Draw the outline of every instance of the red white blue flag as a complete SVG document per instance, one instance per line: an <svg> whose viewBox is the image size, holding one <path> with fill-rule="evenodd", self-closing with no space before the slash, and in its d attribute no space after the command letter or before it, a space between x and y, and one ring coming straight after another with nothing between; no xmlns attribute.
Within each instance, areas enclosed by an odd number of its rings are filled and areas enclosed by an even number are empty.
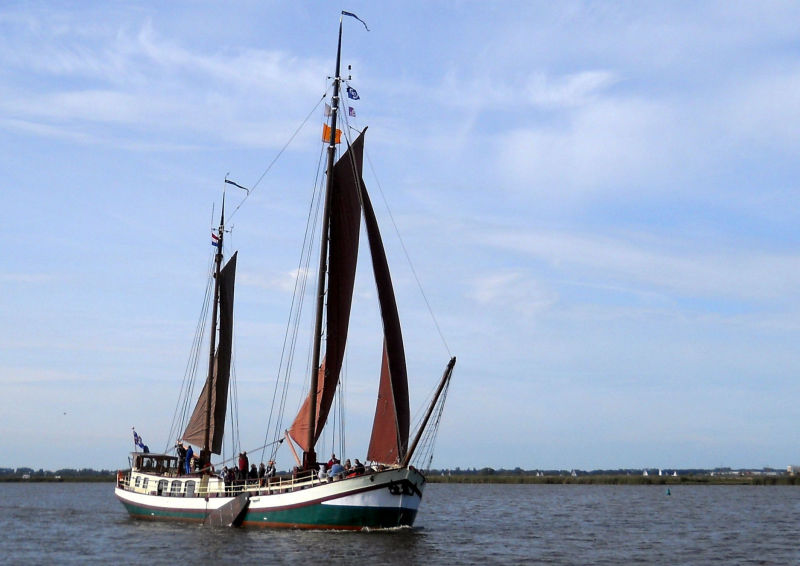
<svg viewBox="0 0 800 566"><path fill-rule="evenodd" d="M219 245L219 238L216 234L212 233L211 235L212 239L212 246L218 247Z"/></svg>

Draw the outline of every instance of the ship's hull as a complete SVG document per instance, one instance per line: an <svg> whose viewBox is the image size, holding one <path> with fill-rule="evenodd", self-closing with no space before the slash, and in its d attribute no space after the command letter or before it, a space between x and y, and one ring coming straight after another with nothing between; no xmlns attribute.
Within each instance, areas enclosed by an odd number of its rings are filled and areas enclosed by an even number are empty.
<svg viewBox="0 0 800 566"><path fill-rule="evenodd" d="M389 528L413 525L421 499L425 478L413 468L398 468L325 483L289 487L279 492L261 489L247 492L247 505L232 523L246 527L258 527L356 530L360 529ZM136 492L118 484L115 493L132 517L143 519L200 522L205 522L210 515L233 505L236 497L221 495L182 497Z"/></svg>

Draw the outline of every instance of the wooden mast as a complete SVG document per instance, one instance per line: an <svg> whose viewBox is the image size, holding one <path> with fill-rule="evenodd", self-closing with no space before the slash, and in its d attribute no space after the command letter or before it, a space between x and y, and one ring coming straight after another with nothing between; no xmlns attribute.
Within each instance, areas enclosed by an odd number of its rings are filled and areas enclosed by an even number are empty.
<svg viewBox="0 0 800 566"><path fill-rule="evenodd" d="M214 294L212 306L212 318L210 337L209 360L206 388L208 395L206 402L206 408L203 444L200 454L200 468L204 469L210 462L211 450L210 434L213 388L212 380L214 380L217 329L218 308L220 289L220 274L223 255L224 220L224 191L223 198L220 223L218 228L217 252L215 256L214 283Z"/></svg>
<svg viewBox="0 0 800 566"><path fill-rule="evenodd" d="M335 161L335 151L337 116L339 107L341 43L342 35L342 15L340 17L336 62L331 109L330 133L327 151L327 168L326 187L322 222L320 256L318 275L315 326L309 397L309 429L307 443L308 449L303 456L303 468L308 469L316 467L315 440L315 433L317 414L317 391L321 352L322 324L326 290L329 230L330 224L330 206L333 184L333 172Z"/></svg>

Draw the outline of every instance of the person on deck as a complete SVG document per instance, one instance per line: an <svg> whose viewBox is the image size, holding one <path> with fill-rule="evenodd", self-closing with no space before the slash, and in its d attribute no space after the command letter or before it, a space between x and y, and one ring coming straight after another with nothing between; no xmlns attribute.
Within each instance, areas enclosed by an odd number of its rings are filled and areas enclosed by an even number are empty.
<svg viewBox="0 0 800 566"><path fill-rule="evenodd" d="M258 469L257 469L255 464L251 464L249 472L248 477L250 480L258 479Z"/></svg>
<svg viewBox="0 0 800 566"><path fill-rule="evenodd" d="M363 464L356 458L355 460L355 464L352 471L357 475L361 475L365 473L365 468Z"/></svg>
<svg viewBox="0 0 800 566"><path fill-rule="evenodd" d="M239 454L238 465L242 478L245 479L247 478L249 467L249 462L246 451Z"/></svg>
<svg viewBox="0 0 800 566"><path fill-rule="evenodd" d="M186 450L185 459L185 472L187 475L192 473L192 470L194 454L190 444Z"/></svg>
<svg viewBox="0 0 800 566"><path fill-rule="evenodd" d="M332 454L330 459L327 463L326 465L328 469L332 468L334 464L336 464L340 463L340 460L336 458L335 454Z"/></svg>
<svg viewBox="0 0 800 566"><path fill-rule="evenodd" d="M266 472L266 476L267 478L271 478L275 476L276 475L276 471L275 464L274 460L270 460L267 467Z"/></svg>
<svg viewBox="0 0 800 566"><path fill-rule="evenodd" d="M186 454L186 449L183 445L182 441L178 441L176 446L178 458L178 472L179 476L183 472L185 468Z"/></svg>
<svg viewBox="0 0 800 566"><path fill-rule="evenodd" d="M344 467L338 462L332 465L329 472L328 471L328 476L332 479L337 479L344 471Z"/></svg>
<svg viewBox="0 0 800 566"><path fill-rule="evenodd" d="M226 491L227 493L231 493L236 481L236 472L237 468L234 466L230 467L232 468L228 468L226 477L225 481Z"/></svg>

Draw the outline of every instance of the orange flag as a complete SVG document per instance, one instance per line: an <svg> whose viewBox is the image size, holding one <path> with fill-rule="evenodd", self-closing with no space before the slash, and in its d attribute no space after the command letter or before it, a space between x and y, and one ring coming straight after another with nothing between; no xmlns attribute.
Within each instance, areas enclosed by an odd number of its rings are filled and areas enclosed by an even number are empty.
<svg viewBox="0 0 800 566"><path fill-rule="evenodd" d="M323 128L322 141L327 143L330 139L331 129L327 124L323 124ZM341 133L342 133L340 129L336 129L335 138L335 143L337 144L341 143Z"/></svg>

